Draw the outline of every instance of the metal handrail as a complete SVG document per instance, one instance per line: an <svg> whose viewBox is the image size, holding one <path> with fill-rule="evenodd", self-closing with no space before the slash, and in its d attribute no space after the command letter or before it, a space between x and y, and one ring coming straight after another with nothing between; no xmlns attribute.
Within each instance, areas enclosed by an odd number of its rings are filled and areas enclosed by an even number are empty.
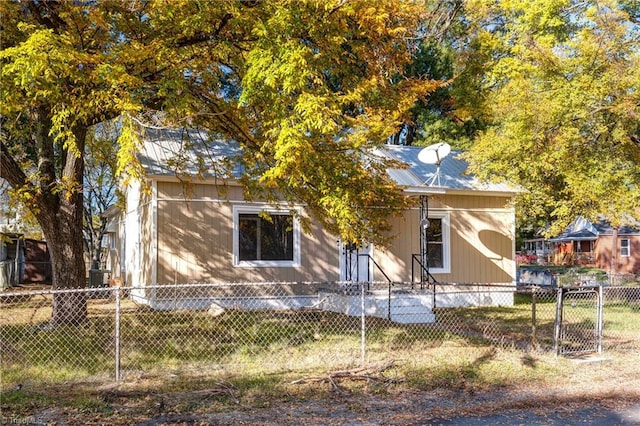
<svg viewBox="0 0 640 426"><path fill-rule="evenodd" d="M411 273L411 283L415 282L415 280L414 262L418 263L421 269L421 271L427 274L427 283L430 283L437 284L438 282L435 277L431 274L426 266L422 264L422 263L419 258L419 254L412 254ZM421 280L421 284L423 283Z"/></svg>
<svg viewBox="0 0 640 426"><path fill-rule="evenodd" d="M388 320L391 320L391 291L393 284L392 280L388 276L381 267L370 254L366 253L358 254L359 257L367 257L367 262L371 261L373 264L382 274L387 280L388 284ZM369 268L367 268L367 274L369 274ZM369 282L369 277L367 277Z"/></svg>
<svg viewBox="0 0 640 426"><path fill-rule="evenodd" d="M381 267L370 254L366 253L361 253L357 255L360 257L367 257L373 264L382 274L390 284L392 281L384 271Z"/></svg>

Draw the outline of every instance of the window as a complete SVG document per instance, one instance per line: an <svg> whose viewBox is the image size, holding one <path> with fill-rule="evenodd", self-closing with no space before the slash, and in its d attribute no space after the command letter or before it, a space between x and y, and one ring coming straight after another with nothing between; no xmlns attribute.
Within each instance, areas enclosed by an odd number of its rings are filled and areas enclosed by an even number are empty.
<svg viewBox="0 0 640 426"><path fill-rule="evenodd" d="M246 261L267 260L284 261L293 261L293 224L292 217L288 215L274 214L267 217L262 217L257 214L239 214L239 261Z"/></svg>
<svg viewBox="0 0 640 426"><path fill-rule="evenodd" d="M298 223L292 215L281 211L273 211L247 207L241 208L237 206L234 210L234 265L239 266L295 266L299 264L299 236Z"/></svg>
<svg viewBox="0 0 640 426"><path fill-rule="evenodd" d="M429 227L427 228L428 254L429 269L431 273L450 273L450 251L449 228L449 216L445 213L432 212L429 216Z"/></svg>
<svg viewBox="0 0 640 426"><path fill-rule="evenodd" d="M630 239L621 239L620 253L621 257L629 257L630 255L630 250L631 248L630 243Z"/></svg>
<svg viewBox="0 0 640 426"><path fill-rule="evenodd" d="M433 268L443 268L443 251L444 246L443 242L442 225L442 219L431 219L429 222L429 228L427 229L428 255L429 266Z"/></svg>

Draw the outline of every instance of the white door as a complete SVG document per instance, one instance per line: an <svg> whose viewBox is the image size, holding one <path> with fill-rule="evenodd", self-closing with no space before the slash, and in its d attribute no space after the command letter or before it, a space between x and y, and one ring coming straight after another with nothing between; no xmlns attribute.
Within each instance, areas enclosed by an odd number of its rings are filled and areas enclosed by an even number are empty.
<svg viewBox="0 0 640 426"><path fill-rule="evenodd" d="M372 244L368 244L364 247L358 248L351 244L345 244L340 241L338 245L339 249L340 269L340 281L374 281L373 272L373 248Z"/></svg>

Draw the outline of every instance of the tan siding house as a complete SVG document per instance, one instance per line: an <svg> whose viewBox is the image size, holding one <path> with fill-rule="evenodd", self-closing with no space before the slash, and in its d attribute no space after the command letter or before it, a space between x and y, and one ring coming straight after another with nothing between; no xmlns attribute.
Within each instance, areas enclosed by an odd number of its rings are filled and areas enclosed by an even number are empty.
<svg viewBox="0 0 640 426"><path fill-rule="evenodd" d="M429 212L431 218L443 218L448 229L445 236L443 267L431 267L430 271L439 282L456 283L488 283L503 284L512 282L515 269L513 251L514 221L514 212L508 197L496 198L502 201L502 207L466 208L459 203L459 196L438 195L432 197ZM412 263L415 276L419 268L412 256L420 253L420 218L419 207L409 210L404 218L393 220L394 230L397 236L387 250L375 251L374 256L377 262L393 281L411 281ZM469 202L474 204L473 198L483 198L469 194Z"/></svg>
<svg viewBox="0 0 640 426"><path fill-rule="evenodd" d="M157 249L154 258L157 264L156 277L143 284L239 282L282 281L290 282L311 281L337 281L338 251L335 239L314 225L310 234L304 234L299 228L299 224L294 223L296 250L299 254L291 264L281 265L245 265L238 261L234 252L234 232L237 226L237 216L243 212L280 212L275 206L244 202L240 186L231 186L223 199L217 192L215 182L200 182L195 187L195 192L188 199L180 182L166 180L154 182L154 189L157 231Z"/></svg>
<svg viewBox="0 0 640 426"><path fill-rule="evenodd" d="M309 232L304 232L288 206L246 201L237 179L208 176L193 180L187 186L164 164L181 149L180 138L202 139L201 133L164 131L147 131L141 160L147 174L144 182L126 187L126 210L113 218L113 241L111 245L111 275L124 281L126 286L139 287L169 284L271 282L295 283L353 281L365 281L424 282L426 270L438 283L463 284L473 283L515 285L515 213L512 201L515 191L504 185L482 185L466 173L466 163L454 152L444 159L438 171L433 164L422 164L417 159L420 147L389 146L376 153L407 163L409 169L388 171L415 202L415 207L408 210L404 216L392 220L394 238L388 248L372 247L352 251L314 222ZM220 158L232 157L225 143ZM294 206L299 214L306 215L304 205ZM435 172L439 172L437 185L424 183L434 181Z"/></svg>

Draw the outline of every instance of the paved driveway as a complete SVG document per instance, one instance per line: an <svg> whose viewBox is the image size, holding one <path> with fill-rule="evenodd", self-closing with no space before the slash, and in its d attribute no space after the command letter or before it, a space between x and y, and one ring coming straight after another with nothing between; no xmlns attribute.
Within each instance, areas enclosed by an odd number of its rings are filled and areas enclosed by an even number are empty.
<svg viewBox="0 0 640 426"><path fill-rule="evenodd" d="M527 410L522 410L480 417L459 417L447 419L436 419L429 421L428 425L454 425L458 426L493 425L513 426L517 425L530 426L554 425L573 426L593 425L604 426L629 425L640 425L640 404L635 404L622 409L588 408L565 412L553 410L543 416Z"/></svg>

